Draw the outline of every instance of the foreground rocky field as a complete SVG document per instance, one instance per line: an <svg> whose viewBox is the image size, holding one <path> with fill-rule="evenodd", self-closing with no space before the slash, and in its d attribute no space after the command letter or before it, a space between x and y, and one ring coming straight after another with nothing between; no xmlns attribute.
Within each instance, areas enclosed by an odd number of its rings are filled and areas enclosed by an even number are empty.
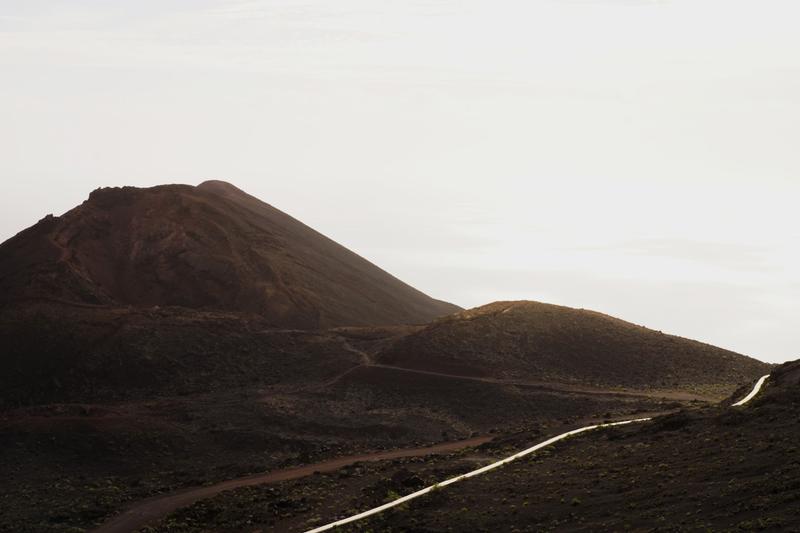
<svg viewBox="0 0 800 533"><path fill-rule="evenodd" d="M338 529L351 532L542 531L800 531L797 510L800 499L800 457L797 453L800 365L792 362L777 369L761 394L744 408L730 407L730 400L716 407L693 407L659 417L648 423L597 430L567 440L490 473L452 485L374 517ZM301 531L366 510L416 490L479 467L570 427L542 425L449 455L405 459L375 464L361 463L338 471L280 484L238 489L174 512L150 532L230 532L242 530ZM744 386L733 398L748 392Z"/></svg>
<svg viewBox="0 0 800 533"><path fill-rule="evenodd" d="M14 371L3 374L4 408L0 413L0 431L3 507L0 525L3 531L67 531L71 528L89 529L142 498L255 473L314 463L325 459L488 436L501 440L517 433L522 441L582 421L667 411L719 400L719 390L733 390L737 373L715 386L689 379L678 389L637 387L637 382L600 386L588 380L542 380L536 372L509 377L500 369L480 375L452 367L449 372L399 366L382 356L423 329L419 326L348 328L310 331L273 329L258 316L175 308L129 309L41 304L3 314L0 324L5 364ZM567 334L562 343L577 350L586 338ZM767 366L735 355L754 374Z"/></svg>

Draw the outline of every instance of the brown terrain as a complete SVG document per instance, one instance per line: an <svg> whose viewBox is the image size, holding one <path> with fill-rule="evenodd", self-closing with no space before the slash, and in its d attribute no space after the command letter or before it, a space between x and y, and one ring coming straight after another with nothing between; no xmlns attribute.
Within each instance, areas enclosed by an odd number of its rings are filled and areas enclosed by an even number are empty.
<svg viewBox="0 0 800 533"><path fill-rule="evenodd" d="M421 323L458 310L458 306L434 300L286 214L222 181L207 181L198 186L168 185L144 189L130 187L97 189L86 202L62 216L48 217L0 245L0 305L35 299L56 300L95 305L148 307L175 306L259 314L273 326L305 329L343 325L382 325Z"/></svg>
<svg viewBox="0 0 800 533"><path fill-rule="evenodd" d="M218 493L212 487L234 488L164 519L164 531L240 531L254 525L293 532L348 511L335 507L345 501L358 508L475 463L584 422L686 409L693 414L770 370L768 365L732 352L643 328L597 313L530 302L500 302L468 311L433 300L284 214L229 185L211 181L196 187L177 185L142 189L100 189L85 203L61 217L46 219L0 246L0 448L0 532L88 531L145 501L189 502ZM326 474L279 480L287 468L302 473L359 459L388 459L387 452L395 458ZM458 441L484 442L479 448L428 458L422 448L441 444L440 452L463 447ZM342 485L342 499L327 497L324 510L316 502L333 486ZM279 482L268 486L253 486L253 479ZM163 505L153 519L175 508Z"/></svg>
<svg viewBox="0 0 800 533"><path fill-rule="evenodd" d="M491 440L489 437L478 437L466 440L450 442L422 448L402 449L361 455L341 457L300 467L290 468L248 476L210 485L182 490L172 494L154 497L138 503L129 509L113 518L97 529L97 533L123 533L136 530L156 521L175 510L224 492L240 488L288 481L339 470L358 463L384 461L415 457L422 457L446 453L479 445Z"/></svg>
<svg viewBox="0 0 800 533"><path fill-rule="evenodd" d="M794 361L775 369L762 392L745 407L729 407L750 390L751 382L720 405L685 408L646 423L598 430L570 438L497 470L441 489L377 516L343 527L336 531L418 533L520 531L644 531L648 532L717 531L800 531L800 457L797 450L800 427L797 414L800 404L800 362ZM504 436L482 445L451 454L354 465L305 479L237 489L174 512L149 531L168 532L301 531L366 510L438 482L472 470L572 427L548 427Z"/></svg>
<svg viewBox="0 0 800 533"><path fill-rule="evenodd" d="M381 352L378 362L414 369L513 379L536 379L547 382L589 384L605 388L620 388L710 391L722 392L745 382L766 368L762 362L713 346L648 329L597 312L527 301L494 303L440 318Z"/></svg>
<svg viewBox="0 0 800 533"><path fill-rule="evenodd" d="M800 437L800 361L785 364L774 371L763 392L743 408L723 406L690 409L659 418L650 423L613 428L563 441L547 451L520 461L508 467L449 487L435 496L340 530L345 531L427 532L468 531L800 531L800 455L797 444ZM209 509L219 509L222 498L175 514L171 519L191 525L198 512L209 516ZM355 487L349 491L353 498L339 507L340 513L347 508L369 508L372 502ZM328 483L327 489L342 495L353 480L331 476L321 483ZM434 468L442 469L441 459L435 466L410 463L415 477L430 478ZM314 505L306 503L303 518L315 520ZM294 512L294 524L303 522L300 513ZM376 475L386 476L399 467L395 466ZM220 525L233 521L235 516L228 514ZM209 528L214 531L230 531L225 526ZM223 498L241 498L242 494L232 493ZM178 531L197 531L192 527L182 527ZM262 500L263 509L275 508ZM747 391L745 387L734 396L738 398ZM224 508L235 509L228 499ZM456 465L462 456L449 462ZM312 495L314 488L304 487Z"/></svg>

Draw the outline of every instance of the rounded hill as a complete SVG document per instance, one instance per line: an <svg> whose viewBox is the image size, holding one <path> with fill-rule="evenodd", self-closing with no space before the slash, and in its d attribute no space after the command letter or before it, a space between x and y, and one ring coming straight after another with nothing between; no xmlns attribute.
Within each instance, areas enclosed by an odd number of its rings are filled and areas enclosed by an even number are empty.
<svg viewBox="0 0 800 533"><path fill-rule="evenodd" d="M588 384L601 386L668 389L695 389L709 387L716 391L746 382L768 371L769 365L748 357L703 343L661 333L596 312L528 301L498 302L445 317L406 337L380 354L382 364L435 372L505 379L520 379Z"/></svg>

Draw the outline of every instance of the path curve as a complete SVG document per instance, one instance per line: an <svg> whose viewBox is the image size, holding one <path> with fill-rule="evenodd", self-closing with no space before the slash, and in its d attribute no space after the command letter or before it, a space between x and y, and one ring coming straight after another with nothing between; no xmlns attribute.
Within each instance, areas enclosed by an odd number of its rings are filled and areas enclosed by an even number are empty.
<svg viewBox="0 0 800 533"><path fill-rule="evenodd" d="M464 448L477 446L492 440L486 436L445 443L428 447L404 449L338 458L317 463L234 479L207 486L184 489L170 494L155 496L141 501L102 524L92 533L131 533L165 516L176 509L187 506L225 491L241 487L280 482L308 476L318 472L330 472L357 462L369 462L452 452ZM370 510L308 531L307 533L317 533L376 514L428 493L435 489L490 471L568 437L595 429L648 421L653 418L644 418L587 426L561 434L511 456L481 468L434 485ZM732 405L739 406L747 403L758 394L769 375L759 379L754 388L746 397Z"/></svg>
<svg viewBox="0 0 800 533"><path fill-rule="evenodd" d="M410 373L457 380L471 381L503 386L531 387L550 392L559 393L610 396L625 396L643 398L651 398L681 401L694 401L715 402L721 399L689 392L658 390L651 391L641 390L620 390L596 388L572 384L513 379L504 379L442 372L384 364L375 361L373 355L363 350L354 347L346 338L342 337L342 348L358 356L360 361L349 368L321 383L309 386L300 387L290 392L319 392L335 385L354 372L368 368Z"/></svg>
<svg viewBox="0 0 800 533"><path fill-rule="evenodd" d="M738 402L731 405L734 407L742 406L750 401L758 394L762 387L765 382L770 376L769 374L761 377L756 383L754 387L748 395Z"/></svg>
<svg viewBox="0 0 800 533"><path fill-rule="evenodd" d="M448 479L382 505L346 518L306 531L306 533L320 533L375 515L449 485L493 470L502 466L569 437L585 432L597 429L650 421L652 417L635 419L587 426L563 433L508 457L467 473ZM750 401L758 394L769 375L765 375L759 379L750 393L741 400L732 405L736 407L744 405Z"/></svg>
<svg viewBox="0 0 800 533"><path fill-rule="evenodd" d="M614 396L629 396L643 398L653 398L688 401L697 400L709 402L714 400L710 397L689 392L667 391L621 390L594 388L579 385L575 385L553 382L541 382L525 380L501 379L496 378L454 374L389 365L378 363L355 366L346 372L349 373L360 368L374 368L426 375L451 379L474 381L498 385L530 387L552 392L562 393L573 393L589 395Z"/></svg>
<svg viewBox="0 0 800 533"><path fill-rule="evenodd" d="M427 447L394 450L382 452L344 457L298 467L285 469L229 480L212 485L185 489L169 494L156 496L140 501L118 515L111 518L95 530L94 533L130 533L158 520L176 509L190 505L200 500L211 497L221 492L241 487L273 483L301 478L320 472L330 472L358 462L370 462L453 452L464 448L477 446L490 441L491 437L483 436L465 440L449 442Z"/></svg>
<svg viewBox="0 0 800 533"><path fill-rule="evenodd" d="M322 383L307 387L301 388L294 392L314 392L323 390L336 384L344 378L354 372L363 369L377 369L417 374L442 378L477 382L503 386L529 387L555 393L609 396L624 396L642 398L650 398L681 401L695 401L714 402L720 399L689 392L671 391L619 390L595 388L583 386L552 382L542 382L523 380L511 380L448 373L389 365L366 360L353 366ZM352 350L356 353L363 353L363 352Z"/></svg>

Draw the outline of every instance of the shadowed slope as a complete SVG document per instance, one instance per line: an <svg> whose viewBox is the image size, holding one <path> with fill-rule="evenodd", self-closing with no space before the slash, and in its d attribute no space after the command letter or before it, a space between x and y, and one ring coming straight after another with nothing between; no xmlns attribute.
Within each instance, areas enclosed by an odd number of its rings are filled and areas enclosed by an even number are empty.
<svg viewBox="0 0 800 533"><path fill-rule="evenodd" d="M443 532L450 531L623 531L798 531L798 502L800 498L800 462L797 457L797 442L800 435L797 413L800 406L800 362L794 361L774 369L763 390L744 407L728 407L754 386L750 381L721 406L690 409L659 418L644 426L624 426L557 444L551 453L537 456L516 466L450 487L445 497L429 498L403 512L390 512L372 520L346 527L343 531ZM334 487L340 495L347 491L342 487Z"/></svg>
<svg viewBox="0 0 800 533"><path fill-rule="evenodd" d="M172 306L258 313L277 326L307 328L349 325L420 323L457 310L457 306L434 300L286 214L224 182L210 181L197 186L167 185L144 189L130 187L97 189L86 202L60 217L49 216L0 246L0 303L33 299L58 299L85 304L149 306Z"/></svg>

